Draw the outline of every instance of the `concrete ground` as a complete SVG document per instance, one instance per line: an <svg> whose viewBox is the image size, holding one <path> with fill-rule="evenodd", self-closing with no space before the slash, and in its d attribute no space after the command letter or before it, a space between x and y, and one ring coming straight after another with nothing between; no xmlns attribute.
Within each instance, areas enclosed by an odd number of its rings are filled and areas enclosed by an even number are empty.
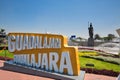
<svg viewBox="0 0 120 80"><path fill-rule="evenodd" d="M16 72L5 70L2 68L4 66L3 62L4 64L4 61L0 60L0 80L55 80L53 79L47 78L38 76L30 75L22 73ZM84 80L116 80L116 77L106 76L102 75L90 74L86 73L85 76Z"/></svg>

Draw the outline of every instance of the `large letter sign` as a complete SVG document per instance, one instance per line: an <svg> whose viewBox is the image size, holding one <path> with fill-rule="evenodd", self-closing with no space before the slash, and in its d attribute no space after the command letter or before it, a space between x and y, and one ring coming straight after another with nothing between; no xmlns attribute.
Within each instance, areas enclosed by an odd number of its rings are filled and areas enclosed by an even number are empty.
<svg viewBox="0 0 120 80"><path fill-rule="evenodd" d="M77 47L73 47L67 46L67 38L65 36L52 34L46 34L28 33L9 33L8 36L8 49L9 51L14 53L14 57L13 62L20 65L32 67L43 70L55 72L64 74L78 76L80 72L80 68L78 56L78 49Z"/></svg>

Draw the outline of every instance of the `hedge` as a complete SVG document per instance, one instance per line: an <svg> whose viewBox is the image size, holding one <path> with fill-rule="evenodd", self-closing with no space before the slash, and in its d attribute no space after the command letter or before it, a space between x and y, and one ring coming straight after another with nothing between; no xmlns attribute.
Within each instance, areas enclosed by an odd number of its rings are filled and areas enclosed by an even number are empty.
<svg viewBox="0 0 120 80"><path fill-rule="evenodd" d="M82 57L97 59L98 60L99 60L111 63L115 64L120 65L120 58L107 57L103 56L94 56L86 55Z"/></svg>
<svg viewBox="0 0 120 80"><path fill-rule="evenodd" d="M120 73L119 72L115 72L111 70L104 70L106 69L100 70L89 68L82 68L80 69L86 71L86 73L91 73L104 75L117 77Z"/></svg>

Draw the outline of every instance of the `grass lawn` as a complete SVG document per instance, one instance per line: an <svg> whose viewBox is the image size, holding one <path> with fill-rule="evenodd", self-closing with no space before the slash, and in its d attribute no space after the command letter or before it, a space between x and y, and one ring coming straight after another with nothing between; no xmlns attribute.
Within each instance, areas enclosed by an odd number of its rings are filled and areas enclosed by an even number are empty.
<svg viewBox="0 0 120 80"><path fill-rule="evenodd" d="M80 67L83 68L89 68L91 67L86 67L86 64L89 63L94 64L94 68L100 70L104 69L108 70L112 70L116 72L120 72L120 65L114 64L107 62L101 61L94 59L82 57L79 57L80 63Z"/></svg>
<svg viewBox="0 0 120 80"><path fill-rule="evenodd" d="M13 58L13 53L11 53L7 50L0 50L0 56L5 57L5 56L9 58Z"/></svg>

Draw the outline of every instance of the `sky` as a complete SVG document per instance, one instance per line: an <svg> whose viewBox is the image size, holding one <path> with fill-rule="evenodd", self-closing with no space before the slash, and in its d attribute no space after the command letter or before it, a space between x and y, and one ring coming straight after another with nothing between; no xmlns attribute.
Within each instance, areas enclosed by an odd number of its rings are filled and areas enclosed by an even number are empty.
<svg viewBox="0 0 120 80"><path fill-rule="evenodd" d="M14 32L20 32L39 33L47 33L45 32L56 34L60 34L65 35L70 37L72 35L81 36L79 37L87 38L89 37L88 30L88 23L92 22L92 23L94 30L94 34L98 34L101 36L106 36L109 34L115 34L117 37L116 29L120 28L120 0L0 0L0 28L4 28L5 29L7 33Z"/></svg>

